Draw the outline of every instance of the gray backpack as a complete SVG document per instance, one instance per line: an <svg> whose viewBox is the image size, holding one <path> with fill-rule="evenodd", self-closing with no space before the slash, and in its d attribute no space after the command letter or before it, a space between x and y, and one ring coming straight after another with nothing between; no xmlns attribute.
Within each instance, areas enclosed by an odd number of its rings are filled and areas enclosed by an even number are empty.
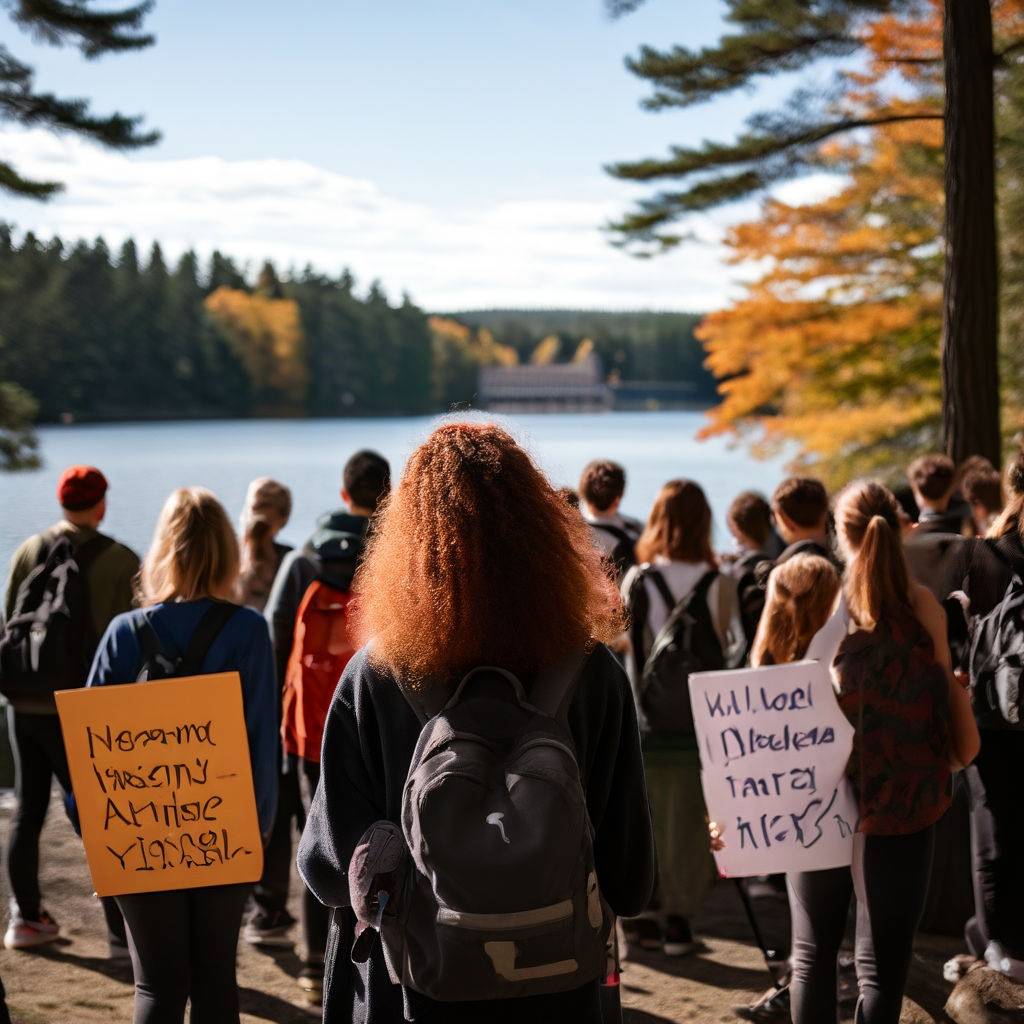
<svg viewBox="0 0 1024 1024"><path fill-rule="evenodd" d="M480 668L468 674L438 713L419 697L407 695L424 725L411 763L403 795L401 832L392 822L373 825L355 852L349 875L354 909L360 922L354 960L368 956L367 928L379 929L393 980L438 1001L501 999L571 990L603 976L612 916L599 891L593 852L593 833L566 715L583 657L581 653L555 671L540 675L528 694L516 676L497 668Z"/></svg>

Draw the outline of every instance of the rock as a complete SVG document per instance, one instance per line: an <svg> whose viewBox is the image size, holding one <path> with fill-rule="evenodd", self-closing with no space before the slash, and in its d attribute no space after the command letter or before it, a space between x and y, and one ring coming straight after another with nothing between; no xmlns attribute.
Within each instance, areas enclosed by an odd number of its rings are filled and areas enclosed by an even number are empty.
<svg viewBox="0 0 1024 1024"><path fill-rule="evenodd" d="M1024 1021L1024 984L1017 983L997 971L982 967L971 971L957 983L945 1006L945 1012L955 1024L1020 1024Z"/></svg>

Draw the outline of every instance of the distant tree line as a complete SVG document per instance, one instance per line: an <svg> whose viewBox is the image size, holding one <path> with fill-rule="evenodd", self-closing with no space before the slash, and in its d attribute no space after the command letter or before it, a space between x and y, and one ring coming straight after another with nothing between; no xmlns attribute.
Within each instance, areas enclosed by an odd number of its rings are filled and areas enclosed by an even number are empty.
<svg viewBox="0 0 1024 1024"><path fill-rule="evenodd" d="M526 361L544 338L558 335L553 354L561 361L571 358L583 337L590 337L607 370L626 378L710 380L701 368L702 351L691 333L696 317L672 314L505 311L430 318L407 297L394 305L376 282L359 295L351 272L333 278L309 268L280 275L268 261L253 281L231 257L216 251L204 264L190 251L170 265L157 243L143 256L131 239L113 253L102 239L65 244L59 239L43 241L30 232L19 240L9 227L0 225L0 379L21 411L34 401L39 421L220 417L418 414L474 404L480 366Z"/></svg>

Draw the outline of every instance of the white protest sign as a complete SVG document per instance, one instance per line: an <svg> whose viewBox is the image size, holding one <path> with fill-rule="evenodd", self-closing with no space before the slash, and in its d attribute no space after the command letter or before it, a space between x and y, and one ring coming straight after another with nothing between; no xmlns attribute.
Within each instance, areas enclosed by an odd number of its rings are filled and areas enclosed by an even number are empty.
<svg viewBox="0 0 1024 1024"><path fill-rule="evenodd" d="M855 798L845 772L854 732L838 705L827 669L817 661L806 661L782 666L693 674L688 682L700 753L703 789L710 818L722 827L725 848L714 855L721 875L737 877L822 869L850 865L858 813Z"/></svg>

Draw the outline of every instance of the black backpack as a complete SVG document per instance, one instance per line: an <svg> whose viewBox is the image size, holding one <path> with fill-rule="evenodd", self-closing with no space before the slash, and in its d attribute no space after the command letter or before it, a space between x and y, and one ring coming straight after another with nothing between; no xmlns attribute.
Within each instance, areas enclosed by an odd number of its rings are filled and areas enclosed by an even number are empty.
<svg viewBox="0 0 1024 1024"><path fill-rule="evenodd" d="M635 549L636 538L624 529L609 523L595 522L590 524L592 528L601 530L614 538L616 543L611 552L607 557L614 566L619 580L623 579L629 569L637 564Z"/></svg>
<svg viewBox="0 0 1024 1024"><path fill-rule="evenodd" d="M1000 604L975 624L970 651L970 669L974 710L980 726L1024 730L1024 580L1017 574L1011 581Z"/></svg>
<svg viewBox="0 0 1024 1024"><path fill-rule="evenodd" d="M574 990L603 975L612 915L599 890L593 847L593 832L567 714L585 656L580 651L538 677L527 690L515 676L498 668L480 668L467 675L447 701L443 690L405 693L423 726L404 786L401 825L378 821L357 845L349 871L353 907L360 924L353 960L367 957L372 937L363 938L366 928L379 928L392 979L436 1000L455 1001L513 998Z"/></svg>
<svg viewBox="0 0 1024 1024"><path fill-rule="evenodd" d="M649 732L662 735L694 735L694 726L688 683L690 675L698 672L715 671L728 667L714 625L708 602L709 591L719 572L713 569L705 573L685 597L677 602L662 574L650 567L637 579L640 587L644 578L650 578L671 614L655 638L642 668L639 686L639 703Z"/></svg>
<svg viewBox="0 0 1024 1024"><path fill-rule="evenodd" d="M0 691L16 707L25 702L53 704L53 693L58 690L85 686L98 638L93 620L87 577L91 564L114 543L110 537L97 535L76 548L67 534L59 534L42 549L39 562L18 588L13 611L0 636Z"/></svg>
<svg viewBox="0 0 1024 1024"><path fill-rule="evenodd" d="M148 617L144 616L137 635L142 655L142 660L136 681L141 682L155 680L187 677L201 674L203 661L220 632L240 606L228 602L214 601L204 613L193 633L185 651L168 654Z"/></svg>

